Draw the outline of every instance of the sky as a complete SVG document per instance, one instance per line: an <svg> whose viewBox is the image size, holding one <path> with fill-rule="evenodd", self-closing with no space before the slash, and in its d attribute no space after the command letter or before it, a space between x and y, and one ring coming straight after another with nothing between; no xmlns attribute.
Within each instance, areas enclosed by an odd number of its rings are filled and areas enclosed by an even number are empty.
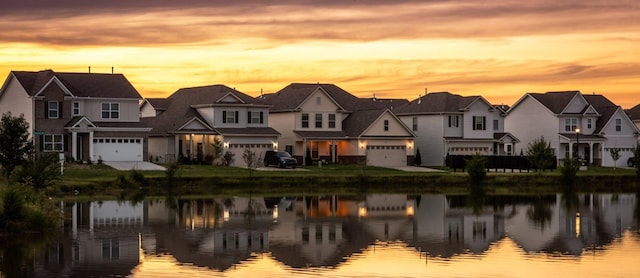
<svg viewBox="0 0 640 278"><path fill-rule="evenodd" d="M17 1L0 1L0 75L3 79L13 70L35 71L49 69L59 72L86 72L107 73L123 73L144 97L166 97L180 88L218 84L223 84L253 96L275 92L291 83L333 83L360 97L397 98L415 99L426 92L446 91L466 96L481 95L493 103L511 105L527 92L540 92L573 90L604 95L625 109L640 103L640 0L498 0L488 1L466 0L396 0L392 1L372 0L256 0L234 1L190 0L122 0L100 1L72 0L21 0Z"/></svg>

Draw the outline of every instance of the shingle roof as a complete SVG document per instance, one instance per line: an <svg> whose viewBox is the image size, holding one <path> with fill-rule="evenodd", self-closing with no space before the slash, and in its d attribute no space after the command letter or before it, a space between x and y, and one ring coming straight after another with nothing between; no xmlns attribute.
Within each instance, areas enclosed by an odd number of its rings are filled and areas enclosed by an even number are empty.
<svg viewBox="0 0 640 278"><path fill-rule="evenodd" d="M54 76L74 95L78 97L96 97L119 98L130 98L141 99L141 96L124 75L120 74L82 73L57 73L51 70L37 71L39 72L25 71L14 71L12 72L16 78L25 89L29 95L36 95Z"/></svg>
<svg viewBox="0 0 640 278"><path fill-rule="evenodd" d="M304 100L308 98L316 89L321 88L343 108L347 111L352 111L366 109L376 109L377 107L371 103L362 101L363 100L353 95L339 87L333 84L293 83L275 93L263 95L261 98L274 105L269 112L290 111L296 109L302 104Z"/></svg>
<svg viewBox="0 0 640 278"><path fill-rule="evenodd" d="M398 115L409 114L416 114L449 113L458 113L469 105L474 101L480 98L480 96L463 96L446 92L434 92L418 98L401 107L394 110Z"/></svg>
<svg viewBox="0 0 640 278"><path fill-rule="evenodd" d="M582 95L601 115L596 122L596 129L593 133L599 133L605 125L610 119L619 107L615 104L605 97L601 95Z"/></svg>
<svg viewBox="0 0 640 278"><path fill-rule="evenodd" d="M146 98L148 99L144 99L156 110L166 110L168 107L171 101L170 99L164 98Z"/></svg>
<svg viewBox="0 0 640 278"><path fill-rule="evenodd" d="M560 114L574 97L581 92L578 91L563 91L559 92L535 93L530 93L528 94L537 100L551 111L556 114Z"/></svg>
<svg viewBox="0 0 640 278"><path fill-rule="evenodd" d="M169 134L182 126L186 123L194 118L198 118L204 122L206 122L192 106L195 105L214 105L222 98L231 93L243 101L245 105L254 105L258 106L269 105L265 102L254 98L236 90L223 85L218 84L214 85L180 89L167 98L165 104L168 104L166 111L156 117L142 118L141 120L153 127L150 135L161 136Z"/></svg>
<svg viewBox="0 0 640 278"><path fill-rule="evenodd" d="M625 111L633 121L637 121L640 120L640 104L639 104L629 109L625 110Z"/></svg>
<svg viewBox="0 0 640 278"><path fill-rule="evenodd" d="M373 110L363 110L355 111L348 116L343 122L343 130L346 132L347 136L353 137L357 137L361 135L368 127L372 125L374 121L378 119L387 109L377 109Z"/></svg>

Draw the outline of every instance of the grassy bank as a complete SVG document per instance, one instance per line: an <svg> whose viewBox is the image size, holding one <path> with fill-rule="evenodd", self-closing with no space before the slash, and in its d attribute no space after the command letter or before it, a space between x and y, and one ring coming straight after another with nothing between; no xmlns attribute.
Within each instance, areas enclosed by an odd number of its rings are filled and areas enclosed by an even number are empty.
<svg viewBox="0 0 640 278"><path fill-rule="evenodd" d="M331 194L341 193L350 194L391 192L414 193L441 193L452 194L467 193L469 185L468 174L461 172L408 172L385 168L350 165L330 165L307 167L293 171L250 171L242 168L202 165L181 165L173 181L172 194L180 195L223 194L272 194L276 195L300 193ZM65 173L57 186L48 189L50 195L65 196L76 194L86 196L104 195L109 196L121 196L125 190L128 194L163 195L167 193L165 171L150 171L136 172L135 175L144 177L144 181L135 180L133 171L118 171L104 165L73 165L66 168ZM487 192L499 194L530 194L559 192L562 187L559 171L541 173L499 172L489 172L485 183ZM583 192L636 192L640 186L633 169L619 169L592 167L585 171L580 171L576 179L576 190Z"/></svg>

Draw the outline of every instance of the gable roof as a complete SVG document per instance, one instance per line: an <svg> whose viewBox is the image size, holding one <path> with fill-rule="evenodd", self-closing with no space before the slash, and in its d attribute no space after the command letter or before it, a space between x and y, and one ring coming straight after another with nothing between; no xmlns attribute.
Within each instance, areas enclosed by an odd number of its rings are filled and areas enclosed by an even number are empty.
<svg viewBox="0 0 640 278"><path fill-rule="evenodd" d="M589 103L592 106L599 112L601 116L597 119L596 124L596 129L593 133L600 133L602 130L610 120L617 110L621 108L602 95L582 95Z"/></svg>
<svg viewBox="0 0 640 278"><path fill-rule="evenodd" d="M539 102L552 112L555 114L561 114L567 106L576 95L581 93L578 91L557 91L559 92L536 93L527 93Z"/></svg>
<svg viewBox="0 0 640 278"><path fill-rule="evenodd" d="M37 71L39 72L27 71L13 71L11 72L30 96L34 96L48 85L52 80L57 79L73 96L82 97L125 98L142 99L141 96L129 81L121 74L82 73L58 73L51 70Z"/></svg>
<svg viewBox="0 0 640 278"><path fill-rule="evenodd" d="M221 84L188 88L181 88L168 97L165 101L160 101L161 105L166 105L166 111L154 117L140 119L154 127L149 135L166 135L177 130L189 122L196 120L206 123L207 121L198 113L194 107L203 107L216 105L216 103L230 94L243 102L238 104L244 106L268 106L268 103L250 96ZM219 105L235 105L228 103L222 103Z"/></svg>
<svg viewBox="0 0 640 278"><path fill-rule="evenodd" d="M146 103L147 103L152 106L155 110L158 110L163 111L167 109L171 101L170 99L162 98L146 98L141 105L141 107Z"/></svg>
<svg viewBox="0 0 640 278"><path fill-rule="evenodd" d="M260 98L272 104L273 106L270 110L270 112L275 112L292 111L296 109L318 89L320 89L327 93L337 104L347 111L352 111L364 109L376 109L376 106L368 102L364 102L359 98L353 95L339 87L333 84L328 84L296 83L292 83L275 93L262 95Z"/></svg>
<svg viewBox="0 0 640 278"><path fill-rule="evenodd" d="M635 121L639 121L640 119L640 104L637 105L624 111L627 113L631 120Z"/></svg>
<svg viewBox="0 0 640 278"><path fill-rule="evenodd" d="M398 115L417 114L430 114L453 113L460 113L474 102L480 100L485 101L489 106L494 107L480 96L463 96L446 92L434 92L418 98L401 107L394 110Z"/></svg>

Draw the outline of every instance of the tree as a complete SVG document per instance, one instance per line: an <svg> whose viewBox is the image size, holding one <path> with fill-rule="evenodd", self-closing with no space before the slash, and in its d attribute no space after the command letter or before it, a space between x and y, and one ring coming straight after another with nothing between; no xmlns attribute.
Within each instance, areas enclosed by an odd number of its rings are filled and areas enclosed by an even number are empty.
<svg viewBox="0 0 640 278"><path fill-rule="evenodd" d="M414 163L416 166L420 166L422 164L421 155L419 149L417 149L414 161Z"/></svg>
<svg viewBox="0 0 640 278"><path fill-rule="evenodd" d="M470 181L472 187L477 187L483 184L486 177L486 159L477 153L472 156L472 159L466 160L466 164L465 168L468 173Z"/></svg>
<svg viewBox="0 0 640 278"><path fill-rule="evenodd" d="M234 160L235 154L229 151L226 151L223 156L222 158L223 162L223 166L230 166L233 164Z"/></svg>
<svg viewBox="0 0 640 278"><path fill-rule="evenodd" d="M46 154L38 155L33 158L28 160L24 165L16 170L13 179L14 180L21 183L30 185L36 189L43 189L54 184L55 181L59 179L61 174L58 155L54 153L48 153Z"/></svg>
<svg viewBox="0 0 640 278"><path fill-rule="evenodd" d="M0 123L0 163L3 173L8 181L14 169L18 166L25 164L30 154L33 154L33 145L29 137L29 126L23 116L17 117L12 116L10 112L3 114Z"/></svg>
<svg viewBox="0 0 640 278"><path fill-rule="evenodd" d="M633 160L633 164L636 169L636 177L640 178L640 145L636 145L636 147L633 153L634 155Z"/></svg>
<svg viewBox="0 0 640 278"><path fill-rule="evenodd" d="M221 158L223 154L223 150L224 150L222 141L216 137L215 136L214 141L212 144L213 149L212 154L212 164L215 165L216 165L217 161Z"/></svg>
<svg viewBox="0 0 640 278"><path fill-rule="evenodd" d="M256 152L251 150L250 148L245 148L245 149L242 156L243 161L245 162L249 171L249 172L250 177L253 171L253 170L257 168L260 161L260 159Z"/></svg>
<svg viewBox="0 0 640 278"><path fill-rule="evenodd" d="M550 143L541 136L528 144L527 148L526 153L527 158L533 167L540 174L544 169L548 169L552 166L555 159Z"/></svg>
<svg viewBox="0 0 640 278"><path fill-rule="evenodd" d="M612 148L611 150L610 148L610 153L611 157L614 161L614 169L616 169L617 165L617 161L620 157L620 149L616 148Z"/></svg>

